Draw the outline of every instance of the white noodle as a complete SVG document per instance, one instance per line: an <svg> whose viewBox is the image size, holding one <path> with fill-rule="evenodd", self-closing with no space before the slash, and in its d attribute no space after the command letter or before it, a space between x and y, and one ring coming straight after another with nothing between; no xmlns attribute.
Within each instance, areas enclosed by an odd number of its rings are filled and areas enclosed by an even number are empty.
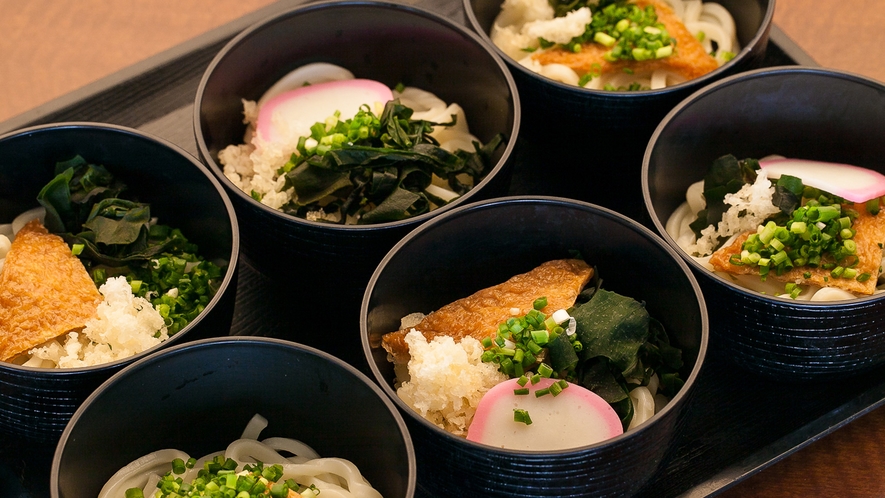
<svg viewBox="0 0 885 498"><path fill-rule="evenodd" d="M118 471L108 480L99 493L98 498L116 498L124 495L126 490L135 487L144 488L149 481L152 475L163 474L171 470L171 462L176 458L180 458L185 461L190 458L186 453L173 449L165 449L150 453L130 463ZM153 481L154 485L158 481ZM149 496L146 492L144 496Z"/></svg>
<svg viewBox="0 0 885 498"><path fill-rule="evenodd" d="M715 42L718 51L723 51L730 52L732 48L732 39L720 25L705 21L700 21L686 22L686 27L692 32L704 32L705 35L702 44L708 53L713 51L713 43Z"/></svg>
<svg viewBox="0 0 885 498"><path fill-rule="evenodd" d="M647 421L655 414L655 404L654 397L648 388L644 386L639 386L630 391L629 396L633 406L634 414L629 425L628 430L635 428Z"/></svg>
<svg viewBox="0 0 885 498"><path fill-rule="evenodd" d="M257 439L259 435L268 425L268 421L263 417L257 414L247 423L247 424L241 436L242 439Z"/></svg>
<svg viewBox="0 0 885 498"><path fill-rule="evenodd" d="M261 442L277 451L285 451L295 456L288 459L293 462L293 458L298 458L300 461L320 458L320 455L312 448L306 444L300 441L288 438L267 438Z"/></svg>
<svg viewBox="0 0 885 498"><path fill-rule="evenodd" d="M576 72L567 66L560 64L546 64L548 65L541 65L540 74L551 79L572 85L577 85L579 81L579 77Z"/></svg>
<svg viewBox="0 0 885 498"><path fill-rule="evenodd" d="M721 28L734 43L734 46L737 46L736 27L734 20L730 13L720 4L712 2L707 2L703 4L703 11L699 20L710 22L714 24L718 24Z"/></svg>
<svg viewBox="0 0 885 498"><path fill-rule="evenodd" d="M673 9L676 16L681 19L685 19L685 2L681 0L663 0Z"/></svg>
<svg viewBox="0 0 885 498"><path fill-rule="evenodd" d="M696 214L691 211L689 204L687 202L680 205L671 215L668 219L665 228L666 232L675 239L680 238L682 227L685 223L683 221Z"/></svg>
<svg viewBox="0 0 885 498"><path fill-rule="evenodd" d="M683 0L684 12L681 18L684 24L698 21L702 12L703 8L701 0Z"/></svg>
<svg viewBox="0 0 885 498"><path fill-rule="evenodd" d="M352 462L339 458L320 458L312 448L300 441L286 438L269 438L262 441L242 438L232 442L223 453L216 452L198 459L196 465L182 476L183 482L192 482L205 462L220 454L237 462L237 468L242 469L243 464L261 462L266 465L280 464L283 469L282 481L293 479L301 485L316 485L322 498L381 498L381 494L370 485ZM168 449L154 452L137 459L114 474L103 487L99 498L123 497L125 490L134 487L142 487L145 497L152 497L157 490L156 485L162 475L171 470L171 461L176 458L186 461L191 457L182 451ZM257 436L267 424L266 419L256 414L244 430L244 434ZM288 458L280 454L279 449L296 456Z"/></svg>

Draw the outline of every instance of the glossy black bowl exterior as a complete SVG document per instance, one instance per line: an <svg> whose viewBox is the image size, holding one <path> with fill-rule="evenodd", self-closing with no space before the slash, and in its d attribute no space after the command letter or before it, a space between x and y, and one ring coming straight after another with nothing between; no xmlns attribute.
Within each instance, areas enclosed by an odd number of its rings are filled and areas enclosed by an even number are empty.
<svg viewBox="0 0 885 498"><path fill-rule="evenodd" d="M499 496L620 496L634 494L657 469L686 406L705 355L708 331L704 299L690 270L674 251L648 229L612 211L589 204L551 197L510 197L465 206L449 212L416 229L391 250L374 273L364 297L361 314L363 348L377 381L405 414L418 454L419 487L440 495ZM574 249L599 271L604 288L645 302L651 316L661 320L674 342L683 348L686 384L666 408L641 427L599 444L564 452L525 452L497 449L454 436L423 419L396 396L393 386L393 368L380 344L380 335L398 329L401 317L416 311L427 313L443 305L524 272L547 260L568 257Z"/></svg>
<svg viewBox="0 0 885 498"><path fill-rule="evenodd" d="M116 177L120 178L142 199L151 204L151 212L163 223L180 228L185 235L199 246L201 254L209 259L225 261L228 266L218 292L199 316L190 324L165 342L132 358L92 367L61 369L30 368L0 362L0 431L12 437L45 442L55 442L79 404L100 384L126 365L156 350L184 340L228 334L232 318L235 295L239 239L236 217L229 199L219 183L197 159L170 143L134 130L113 125L82 123L62 123L25 129L0 137L0 220L6 224L25 210L39 206L36 197L42 187L54 177L55 163L79 154L89 161L105 165Z"/></svg>
<svg viewBox="0 0 885 498"><path fill-rule="evenodd" d="M751 370L783 380L809 380L844 377L885 362L885 298L882 294L834 303L813 303L766 296L735 285L704 269L686 254L664 230L667 218L685 198L686 187L702 178L712 162L721 155L732 154L740 158L758 158L773 154L816 160L849 163L884 172L885 145L885 84L861 77L820 68L784 67L759 70L728 78L697 93L676 107L659 126L650 142L644 159L642 185L646 207L657 229L669 244L678 250L697 275L708 301L713 346L727 352L736 362Z"/></svg>
<svg viewBox="0 0 885 498"><path fill-rule="evenodd" d="M469 30L429 12L402 5L374 2L344 2L313 3L281 14L254 25L232 40L216 57L206 71L197 91L194 118L195 134L200 155L228 191L241 220L243 254L256 269L273 278L284 281L285 292L315 308L329 308L337 314L345 313L355 325L364 285L385 253L412 228L453 206L506 193L510 177L509 160L520 122L519 97L506 65ZM472 133L485 143L499 132L510 138L508 145L497 150L494 169L471 191L448 206L407 220L370 225L344 226L309 221L266 207L228 181L217 161L217 152L228 145L242 143L244 131L241 98L257 100L274 82L296 67L321 60L349 68L357 77L373 79L393 87L400 82L431 91L447 102L457 102L464 108ZM349 347L360 357L356 327Z"/></svg>
<svg viewBox="0 0 885 498"><path fill-rule="evenodd" d="M587 178L580 198L615 209L623 213L632 213L635 206L641 205L640 174L643 152L652 133L659 122L675 105L702 87L726 76L758 67L765 55L776 0L716 0L733 15L742 50L729 62L718 69L699 78L663 89L631 92L612 92L580 88L558 82L540 75L526 68L495 46L490 39L491 28L501 9L502 0L463 0L468 22L508 65L519 90L523 115L521 137L542 137L541 142L556 143L559 160L552 158L549 169L562 170L571 178Z"/></svg>
<svg viewBox="0 0 885 498"><path fill-rule="evenodd" d="M84 498L97 496L105 482L119 469L138 458L156 450L175 447L196 458L223 449L240 437L252 415L260 414L270 422L259 438L286 437L302 440L324 457L342 457L356 464L363 476L386 498L413 497L415 486L415 455L406 425L394 406L370 379L339 359L315 349L277 339L232 337L197 341L169 348L131 365L100 386L72 418L58 444L52 465L50 488L53 498Z"/></svg>

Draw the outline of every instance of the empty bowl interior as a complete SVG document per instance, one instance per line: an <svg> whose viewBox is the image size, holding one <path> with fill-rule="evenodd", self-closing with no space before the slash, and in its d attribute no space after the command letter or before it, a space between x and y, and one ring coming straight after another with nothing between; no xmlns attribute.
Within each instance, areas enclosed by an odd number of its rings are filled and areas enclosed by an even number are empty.
<svg viewBox="0 0 885 498"><path fill-rule="evenodd" d="M130 366L101 386L76 414L60 440L52 465L51 490L55 498L95 497L114 472L141 456L163 448L181 449L196 458L221 450L240 437L247 423L256 412L270 422L259 438L288 437L303 441L323 456L350 459L373 486L385 497L413 496L415 462L410 438L396 409L367 378L338 359L314 349L272 339L230 338L221 340L203 340L169 349Z"/></svg>

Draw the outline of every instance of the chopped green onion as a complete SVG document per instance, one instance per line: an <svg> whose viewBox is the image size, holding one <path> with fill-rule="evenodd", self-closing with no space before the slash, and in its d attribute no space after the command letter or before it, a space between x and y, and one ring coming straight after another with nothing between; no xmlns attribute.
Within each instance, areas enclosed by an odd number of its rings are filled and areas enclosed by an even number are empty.
<svg viewBox="0 0 885 498"><path fill-rule="evenodd" d="M561 393L563 388L562 387L557 381L556 383L550 384L552 385L548 388L550 389L550 394L555 397Z"/></svg>
<svg viewBox="0 0 885 498"><path fill-rule="evenodd" d="M525 409L514 409L514 422L524 423L526 425L531 425L532 421L529 414Z"/></svg>
<svg viewBox="0 0 885 498"><path fill-rule="evenodd" d="M615 38L605 33L600 31L595 33L593 39L594 42L601 44L606 47L611 47L618 41Z"/></svg>
<svg viewBox="0 0 885 498"><path fill-rule="evenodd" d="M761 229L758 233L760 241L764 244L769 244L774 237L777 226L773 221L768 221Z"/></svg>
<svg viewBox="0 0 885 498"><path fill-rule="evenodd" d="M671 56L673 53L673 45L668 45L663 47L656 49L655 54L655 59L659 59Z"/></svg>

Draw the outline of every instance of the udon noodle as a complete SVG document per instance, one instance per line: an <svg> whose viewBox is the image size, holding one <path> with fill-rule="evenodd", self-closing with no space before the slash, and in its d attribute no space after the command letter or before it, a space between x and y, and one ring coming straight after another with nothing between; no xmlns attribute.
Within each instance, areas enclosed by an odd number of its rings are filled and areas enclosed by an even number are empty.
<svg viewBox="0 0 885 498"><path fill-rule="evenodd" d="M237 469L241 470L245 464L261 463L268 465L280 464L284 470L280 481L292 479L302 486L317 489L321 498L381 498L381 494L370 485L352 462L341 458L322 458L311 447L300 441L288 438L267 438L261 441L257 439L260 433L267 425L267 420L256 414L247 425L240 439L234 441L223 451L210 454L196 460L195 465L179 476L186 483L192 482L206 463L220 454L237 462ZM144 456L132 462L113 475L102 488L98 498L118 498L124 496L127 489L142 488L145 497L152 497L157 490L157 484L165 473L170 471L172 461L177 458L186 461L191 457L186 453L175 449L163 449Z"/></svg>
<svg viewBox="0 0 885 498"><path fill-rule="evenodd" d="M563 44L584 33L591 20L591 13L598 5L594 5L569 12L565 17L553 18L553 8L547 5L547 0L506 0L491 30L491 40L504 52L525 67L546 77L564 83L597 90L609 89L658 89L681 83L690 78L666 66L652 65L648 71L639 66L624 70L603 71L590 78L566 64L538 60L539 56L552 48L540 48L539 37L551 42ZM717 67L729 62L740 49L735 22L728 10L718 3L695 0L659 0L658 5L668 6L687 29L700 43L705 53L712 55Z"/></svg>

